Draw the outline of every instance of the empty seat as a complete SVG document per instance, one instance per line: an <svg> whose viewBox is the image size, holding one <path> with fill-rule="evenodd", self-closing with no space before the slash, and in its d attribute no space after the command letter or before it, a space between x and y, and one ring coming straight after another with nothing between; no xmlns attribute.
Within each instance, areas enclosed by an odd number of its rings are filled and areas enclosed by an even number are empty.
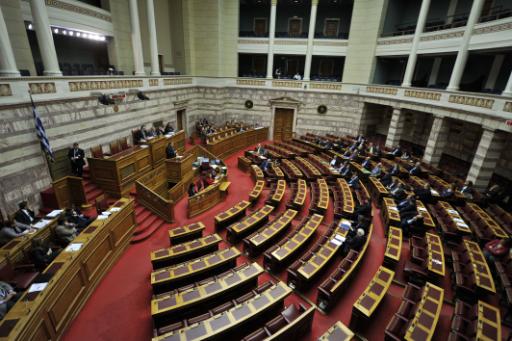
<svg viewBox="0 0 512 341"><path fill-rule="evenodd" d="M265 327L270 334L274 334L275 333L287 325L287 321L285 319L281 314L270 321L265 325Z"/></svg>
<svg viewBox="0 0 512 341"><path fill-rule="evenodd" d="M200 315L190 318L187 320L187 324L190 325L201 322L202 321L209 319L212 315L208 312L209 313L205 313L201 315Z"/></svg>
<svg viewBox="0 0 512 341"><path fill-rule="evenodd" d="M223 304L216 307L211 310L212 315L216 315L226 311L233 307L234 305L233 301L229 301L224 303Z"/></svg>
<svg viewBox="0 0 512 341"><path fill-rule="evenodd" d="M242 341L260 341L266 339L269 335L265 329L266 328L259 328L259 329L248 335L244 338L243 337Z"/></svg>

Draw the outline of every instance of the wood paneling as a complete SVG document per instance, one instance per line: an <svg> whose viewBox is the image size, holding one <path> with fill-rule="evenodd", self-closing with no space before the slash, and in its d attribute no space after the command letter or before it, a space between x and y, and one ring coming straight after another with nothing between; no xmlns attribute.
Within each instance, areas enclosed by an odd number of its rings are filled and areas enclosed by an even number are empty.
<svg viewBox="0 0 512 341"><path fill-rule="evenodd" d="M284 140L291 140L293 136L293 129L294 109L277 108L275 109L274 124L274 129L273 138L275 141Z"/></svg>

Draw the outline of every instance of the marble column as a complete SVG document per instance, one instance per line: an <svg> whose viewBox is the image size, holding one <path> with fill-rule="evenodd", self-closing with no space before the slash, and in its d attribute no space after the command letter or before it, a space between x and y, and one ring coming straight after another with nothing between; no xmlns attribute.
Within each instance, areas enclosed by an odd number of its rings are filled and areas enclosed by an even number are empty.
<svg viewBox="0 0 512 341"><path fill-rule="evenodd" d="M2 10L0 6L0 76L11 77L19 77L20 73L17 67L12 47L3 15Z"/></svg>
<svg viewBox="0 0 512 341"><path fill-rule="evenodd" d="M434 85L436 84L439 71L442 61L442 57L436 57L434 60L430 76L428 82L428 86Z"/></svg>
<svg viewBox="0 0 512 341"><path fill-rule="evenodd" d="M482 135L474 157L466 180L473 182L475 188L481 190L485 190L489 184L491 178L502 153L505 143L505 138L504 134L492 129L488 129L484 127Z"/></svg>
<svg viewBox="0 0 512 341"><path fill-rule="evenodd" d="M512 97L512 72L511 72L507 83L505 88L503 92L502 93L503 96L508 96Z"/></svg>
<svg viewBox="0 0 512 341"><path fill-rule="evenodd" d="M137 0L130 0L129 4L130 8L131 32L131 36L132 46L134 61L134 74L137 76L141 76L145 75L143 56L142 46L138 8Z"/></svg>
<svg viewBox="0 0 512 341"><path fill-rule="evenodd" d="M157 40L156 26L154 10L154 4L153 0L146 0L147 8L149 41L150 43L151 65L151 75L158 76L160 75Z"/></svg>
<svg viewBox="0 0 512 341"><path fill-rule="evenodd" d="M406 87L410 87L412 82L413 77L417 59L417 53L418 47L420 40L421 34L423 33L430 5L430 0L422 0L422 2L418 19L412 44L411 50L409 54L408 60L402 86Z"/></svg>
<svg viewBox="0 0 512 341"><path fill-rule="evenodd" d="M402 109L398 108L393 108L393 112L385 144L385 147L392 148L399 145L404 129L405 115Z"/></svg>
<svg viewBox="0 0 512 341"><path fill-rule="evenodd" d="M488 77L485 84L484 89L494 89L495 85L501 69L505 56L504 54L499 54L494 57L494 59Z"/></svg>
<svg viewBox="0 0 512 341"><path fill-rule="evenodd" d="M458 91L460 84L466 64L469 53L469 45L474 27L478 21L482 11L484 0L473 0L473 2L469 17L467 22L462 40L460 44L456 59L447 90L452 91Z"/></svg>
<svg viewBox="0 0 512 341"><path fill-rule="evenodd" d="M303 79L309 82L310 78L311 66L312 61L313 45L315 35L316 19L317 9L319 0L312 0L311 7L309 26L308 37L307 48L305 62L304 76Z"/></svg>
<svg viewBox="0 0 512 341"><path fill-rule="evenodd" d="M448 139L449 129L449 124L447 118L435 115L434 114L434 118L430 134L428 139L423 158L423 161L427 163L437 167L445 148Z"/></svg>
<svg viewBox="0 0 512 341"><path fill-rule="evenodd" d="M267 57L267 69L266 78L271 79L273 78L273 65L274 57L273 48L275 36L276 14L277 0L272 0L271 3L270 21L269 28L268 48Z"/></svg>
<svg viewBox="0 0 512 341"><path fill-rule="evenodd" d="M30 6L32 14L33 23L44 68L44 75L51 76L62 76L62 73L59 67L57 55L46 8L46 4L44 0L30 0Z"/></svg>
<svg viewBox="0 0 512 341"><path fill-rule="evenodd" d="M447 12L447 18L445 23L447 24L451 24L453 21L457 6L458 2L458 0L450 0Z"/></svg>

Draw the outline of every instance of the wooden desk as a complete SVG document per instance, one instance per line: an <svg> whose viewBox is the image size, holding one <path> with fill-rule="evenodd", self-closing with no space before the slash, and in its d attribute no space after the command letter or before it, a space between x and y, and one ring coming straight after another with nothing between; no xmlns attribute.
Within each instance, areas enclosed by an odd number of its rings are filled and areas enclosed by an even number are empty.
<svg viewBox="0 0 512 341"><path fill-rule="evenodd" d="M464 239L463 242L465 248L470 258L472 267L475 275L475 282L478 287L487 291L491 293L496 293L496 290L492 274L481 249L477 243L466 239Z"/></svg>
<svg viewBox="0 0 512 341"><path fill-rule="evenodd" d="M194 174L192 163L197 160L196 159L195 155L187 152L180 158L174 158L165 160L167 174L167 181L174 183L178 183L183 180L191 180Z"/></svg>
<svg viewBox="0 0 512 341"><path fill-rule="evenodd" d="M208 142L206 145L206 149L211 153L222 159L228 156L237 151L241 150L257 143L268 139L268 127L263 128L263 127L232 134L222 139L218 140L214 142Z"/></svg>
<svg viewBox="0 0 512 341"><path fill-rule="evenodd" d="M154 341L173 340L182 341L221 339L226 336L229 339L228 335L239 334L242 327L263 316L271 316L283 306L283 300L293 291L283 283L279 282L269 289L250 299L242 304L232 308L225 312L214 316L200 322L176 331L168 333L152 339Z"/></svg>
<svg viewBox="0 0 512 341"><path fill-rule="evenodd" d="M44 271L48 278L48 284L44 290L39 292L23 293L20 299L11 309L0 323L1 336L0 340L10 341L15 340L59 340L71 322L78 314L85 303L104 276L111 268L129 244L135 224L135 215L133 209L133 199L122 198L112 206L117 208L106 220L95 220L74 239L72 243L81 244L80 250L74 252L62 251Z"/></svg>
<svg viewBox="0 0 512 341"><path fill-rule="evenodd" d="M320 225L323 219L323 216L318 214L313 214L304 225L294 232L293 235L277 245L265 253L264 262L265 267L274 271L281 268L285 264L289 263L290 259L294 257L306 244L313 237L315 232Z"/></svg>
<svg viewBox="0 0 512 341"><path fill-rule="evenodd" d="M206 228L203 222L195 222L190 224L178 227L173 228L168 231L170 242L171 245L175 245L186 241L195 239L201 237L204 229Z"/></svg>
<svg viewBox="0 0 512 341"><path fill-rule="evenodd" d="M166 158L166 149L168 144L171 142L176 152L180 154L184 152L185 148L185 133L183 129L171 135L167 135L161 136L148 140L145 144L149 145L150 150L153 162L153 167L156 167L162 163Z"/></svg>
<svg viewBox="0 0 512 341"><path fill-rule="evenodd" d="M393 280L395 274L394 271L388 269L382 266L381 265L363 293L359 297L355 303L352 310L352 318L350 324L352 328L360 329L364 325L366 326L378 306L385 296Z"/></svg>
<svg viewBox="0 0 512 341"><path fill-rule="evenodd" d="M445 213L451 220L453 224L453 225L459 233L467 235L472 233L472 232L467 224L462 218L458 212L454 209L452 205L447 202L443 201L439 201L437 204Z"/></svg>
<svg viewBox="0 0 512 341"><path fill-rule="evenodd" d="M228 187L225 187L226 183L226 177L222 177L221 179L194 195L188 198L187 213L189 218L196 216L208 210L216 205L220 202L224 201L226 196L225 189Z"/></svg>
<svg viewBox="0 0 512 341"><path fill-rule="evenodd" d="M249 234L263 224L267 222L270 214L274 210L274 206L266 205L251 214L252 215L247 216L237 223L231 225L227 227L227 238L229 242L234 243L239 242L237 241Z"/></svg>
<svg viewBox="0 0 512 341"><path fill-rule="evenodd" d="M218 250L218 245L223 239L217 234L212 234L206 236L167 248L154 251L151 252L151 262L154 270L156 269L186 261Z"/></svg>
<svg viewBox="0 0 512 341"><path fill-rule="evenodd" d="M436 234L430 233L426 233L425 237L427 244L427 268L429 272L441 276L445 276L445 267L444 250L442 242L440 237Z"/></svg>
<svg viewBox="0 0 512 341"><path fill-rule="evenodd" d="M399 262L401 254L402 244L402 229L393 226L389 226L388 230L387 239L387 243L384 257L385 259L385 263L394 266Z"/></svg>
<svg viewBox="0 0 512 341"><path fill-rule="evenodd" d="M319 337L318 341L349 341L354 340L355 334L347 327L341 322L337 321L334 325L329 328L323 335Z"/></svg>
<svg viewBox="0 0 512 341"><path fill-rule="evenodd" d="M249 202L251 203L255 203L259 198L265 186L265 181L263 180L257 180L254 187L253 188L249 195Z"/></svg>
<svg viewBox="0 0 512 341"><path fill-rule="evenodd" d="M393 198L385 197L384 199L383 197L382 211L383 219L384 221L386 226L390 226L392 225L396 226L400 226L401 222L400 215L394 199Z"/></svg>
<svg viewBox="0 0 512 341"><path fill-rule="evenodd" d="M166 295L151 300L151 313L157 327L165 325L194 315L211 307L223 299L225 301L234 294L240 293L243 294L245 289L250 289L256 287L259 275L264 272L263 268L256 262L236 270L238 271L227 272L214 280L204 283L199 283L192 288L182 291L176 290Z"/></svg>
<svg viewBox="0 0 512 341"><path fill-rule="evenodd" d="M230 247L232 248L220 250L200 258L151 272L151 284L155 293L160 293L168 291L173 288L190 283L202 277L206 277L223 271L236 266L236 260L240 253L236 247Z"/></svg>
<svg viewBox="0 0 512 341"><path fill-rule="evenodd" d="M296 157L296 160L301 164L303 168L307 170L307 171L311 176L311 178L318 178L322 177L322 175L320 171L307 160L302 157Z"/></svg>
<svg viewBox="0 0 512 341"><path fill-rule="evenodd" d="M324 212L327 210L329 203L329 189L326 181L322 178L316 180L316 186L312 185L312 206L309 210Z"/></svg>
<svg viewBox="0 0 512 341"><path fill-rule="evenodd" d="M264 174L260 167L257 165L251 165L251 175L253 180L256 181L260 180L264 180Z"/></svg>
<svg viewBox="0 0 512 341"><path fill-rule="evenodd" d="M271 163L271 167L272 173L278 179L284 179L284 174L280 168L280 167L276 165L273 163Z"/></svg>
<svg viewBox="0 0 512 341"><path fill-rule="evenodd" d="M502 340L501 324L500 309L483 301L478 300L477 331L476 340L487 341Z"/></svg>
<svg viewBox="0 0 512 341"><path fill-rule="evenodd" d="M433 229L436 227L433 219L429 212L425 206L420 200L416 200L417 212L422 215L423 219L423 225L429 228Z"/></svg>
<svg viewBox="0 0 512 341"><path fill-rule="evenodd" d="M405 340L410 341L424 340L428 341L431 340L434 334L441 311L443 303L444 293L444 289L427 282L423 289L421 301L417 305L416 314L410 323L405 335Z"/></svg>
<svg viewBox="0 0 512 341"><path fill-rule="evenodd" d="M268 203L276 207L278 207L285 193L286 189L286 181L284 180L278 180L276 186L272 195Z"/></svg>
<svg viewBox="0 0 512 341"><path fill-rule="evenodd" d="M295 194L292 201L289 205L292 208L294 208L298 210L301 210L304 205L307 194L307 185L305 180L303 179L298 179L296 185Z"/></svg>
<svg viewBox="0 0 512 341"><path fill-rule="evenodd" d="M282 168L288 180L293 181L295 180L303 177L302 173L297 166L287 159L283 159L282 162Z"/></svg>
<svg viewBox="0 0 512 341"><path fill-rule="evenodd" d="M244 172L246 172L249 170L252 163L250 159L244 156L239 156L237 165L240 170Z"/></svg>
<svg viewBox="0 0 512 341"><path fill-rule="evenodd" d="M227 210L216 215L214 219L215 223L215 227L217 230L237 220L246 215L246 209L251 204L247 201L243 200Z"/></svg>
<svg viewBox="0 0 512 341"><path fill-rule="evenodd" d="M298 212L295 210L287 209L281 216L265 226L255 233L244 239L244 250L250 257L254 257L267 248L281 235L282 235L291 224Z"/></svg>
<svg viewBox="0 0 512 341"><path fill-rule="evenodd" d="M342 212L342 216L349 218L353 215L355 208L355 204L353 195L351 189L346 180L342 178L338 178L336 184L337 182L337 187L342 195L343 205Z"/></svg>
<svg viewBox="0 0 512 341"><path fill-rule="evenodd" d="M389 193L385 186L380 182L380 180L374 177L369 177L369 183L370 191L372 195L372 198L377 198L377 202L379 203L381 199L388 195L389 195Z"/></svg>
<svg viewBox="0 0 512 341"><path fill-rule="evenodd" d="M141 176L153 168L153 164L150 147L146 146L136 146L107 158L87 158L91 175L91 180L108 194L118 198L128 194L134 181Z"/></svg>
<svg viewBox="0 0 512 341"><path fill-rule="evenodd" d="M505 239L509 237L508 235L502 228L488 213L484 211L481 207L474 203L467 203L464 208L459 208L459 210L465 209L472 213L477 219L479 219L483 227L489 231L490 233L489 239Z"/></svg>

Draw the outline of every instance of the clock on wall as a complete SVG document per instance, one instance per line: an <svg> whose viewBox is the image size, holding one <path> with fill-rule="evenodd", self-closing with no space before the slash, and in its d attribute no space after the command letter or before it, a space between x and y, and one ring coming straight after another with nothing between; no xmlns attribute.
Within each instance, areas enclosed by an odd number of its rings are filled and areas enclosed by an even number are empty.
<svg viewBox="0 0 512 341"><path fill-rule="evenodd" d="M253 108L253 104L254 105L252 101L250 100L246 100L245 102L245 106L248 110L249 109Z"/></svg>
<svg viewBox="0 0 512 341"><path fill-rule="evenodd" d="M319 107L318 105L317 112L320 114L325 114L327 111L327 107L324 105L320 105Z"/></svg>

